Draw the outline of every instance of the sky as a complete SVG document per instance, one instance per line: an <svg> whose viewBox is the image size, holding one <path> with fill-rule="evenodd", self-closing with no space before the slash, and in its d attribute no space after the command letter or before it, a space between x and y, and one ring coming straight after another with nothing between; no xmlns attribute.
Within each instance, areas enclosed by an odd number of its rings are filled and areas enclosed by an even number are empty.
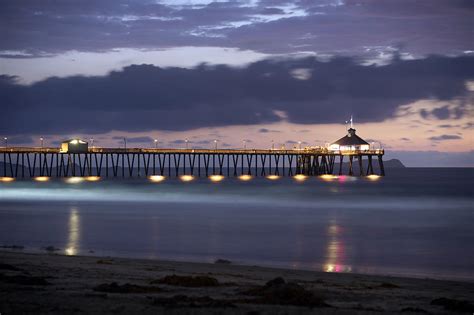
<svg viewBox="0 0 474 315"><path fill-rule="evenodd" d="M157 138L160 147L183 148L187 139L189 147L210 148L216 139L220 148L249 148L292 147L300 141L306 146L324 146L346 135L346 122L352 114L357 134L375 146L386 148L386 158L398 158L407 166L474 166L474 2L467 0L254 0L228 1L190 0L82 0L43 1L29 0L2 0L0 6L0 134L12 146L39 145L39 138L43 137L47 146L56 146L63 140L75 137L94 140L94 146L121 147L126 137L128 146L151 147Z"/></svg>

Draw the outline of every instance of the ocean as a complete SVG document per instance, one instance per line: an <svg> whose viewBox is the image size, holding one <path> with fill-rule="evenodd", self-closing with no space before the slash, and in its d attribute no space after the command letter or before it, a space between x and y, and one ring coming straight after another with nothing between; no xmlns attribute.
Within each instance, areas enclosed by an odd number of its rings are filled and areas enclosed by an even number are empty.
<svg viewBox="0 0 474 315"><path fill-rule="evenodd" d="M387 170L387 177L356 177L260 178L219 178L217 182L205 178L195 179L187 182L176 178L166 178L160 182L147 179L93 179L86 181L79 179L51 179L47 181L19 180L0 183L0 246L24 246L25 251L42 251L49 246L57 248L57 253L68 255L90 255L204 262L213 262L217 259L225 259L237 264L257 265L334 272L342 272L454 279L474 281L474 168L401 168Z"/></svg>

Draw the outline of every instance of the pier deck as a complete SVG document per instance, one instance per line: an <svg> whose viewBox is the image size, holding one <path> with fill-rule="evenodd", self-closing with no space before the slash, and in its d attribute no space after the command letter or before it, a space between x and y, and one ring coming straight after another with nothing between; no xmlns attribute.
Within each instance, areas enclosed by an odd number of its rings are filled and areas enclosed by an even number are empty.
<svg viewBox="0 0 474 315"><path fill-rule="evenodd" d="M62 153L59 148L15 147L0 148L0 165L4 164L1 171L3 177L18 177L53 176L60 177L83 176L127 177L159 175L170 176L190 175L197 176L223 175L232 176L248 175L257 176L279 175L284 176L302 175L315 176L328 174L358 176L371 175L375 174L373 158L378 159L378 175L385 176L383 161L384 150L344 151L329 151L323 148L312 148L285 150L279 149L176 149L150 148L89 148L88 153ZM348 165L343 167L346 157Z"/></svg>

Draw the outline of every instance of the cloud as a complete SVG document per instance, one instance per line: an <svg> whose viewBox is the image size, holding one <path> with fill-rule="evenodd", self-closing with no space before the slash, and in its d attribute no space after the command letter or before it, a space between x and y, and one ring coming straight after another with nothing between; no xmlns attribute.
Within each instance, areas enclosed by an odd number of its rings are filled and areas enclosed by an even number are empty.
<svg viewBox="0 0 474 315"><path fill-rule="evenodd" d="M431 112L436 118L441 120L448 119L450 116L450 111L448 106L443 106L445 107L436 108Z"/></svg>
<svg viewBox="0 0 474 315"><path fill-rule="evenodd" d="M123 141L124 137L126 139L127 143L150 143L154 142L154 138L153 140L152 138L147 136L135 137L129 137L115 136L111 138L115 140L119 140Z"/></svg>
<svg viewBox="0 0 474 315"><path fill-rule="evenodd" d="M473 7L469 1L423 0L418 1L406 0L374 0L256 1L229 1L221 2L207 1L198 3L183 1L165 1L160 3L149 1L110 0L100 1L69 1L3 0L0 12L0 27L2 31L0 49L18 57L39 56L73 50L84 51L105 51L117 48L161 49L166 47L191 46L207 46L234 47L272 53L296 53L303 45L305 51L333 53L369 53L375 56L389 52L402 42L404 50L416 55L424 55L432 53L449 54L472 50L471 39Z"/></svg>
<svg viewBox="0 0 474 315"><path fill-rule="evenodd" d="M429 140L436 141L453 140L462 139L462 137L458 135L452 135L442 134L444 135L436 136L435 136L428 138Z"/></svg>
<svg viewBox="0 0 474 315"><path fill-rule="evenodd" d="M365 66L358 63L356 58L339 57L323 62L314 58L263 60L241 67L200 65L191 69L174 67L162 68L150 65L132 65L104 76L51 78L26 86L18 84L14 78L5 76L0 77L0 101L4 117L10 117L0 124L0 134L65 134L76 133L97 134L114 130L139 132L153 130L191 130L196 128L235 125L249 125L284 121L303 124L339 123L352 114L358 122L379 122L396 116L398 107L421 99L454 100L465 99L449 111L456 112L455 118L464 117L472 106L468 99L471 92L466 90L465 81L474 77L474 57L450 57L433 56L420 60L395 60L387 66ZM295 80L290 71L299 68L313 68L313 75L307 80ZM278 113L285 113L284 118Z"/></svg>
<svg viewBox="0 0 474 315"><path fill-rule="evenodd" d="M179 139L178 140L174 140L169 142L171 144L184 144L185 142L185 140Z"/></svg>
<svg viewBox="0 0 474 315"><path fill-rule="evenodd" d="M438 128L456 128L460 127L460 125L444 124L440 125L438 125Z"/></svg>
<svg viewBox="0 0 474 315"><path fill-rule="evenodd" d="M278 133L281 131L269 129L265 128L261 128L257 131L260 133Z"/></svg>

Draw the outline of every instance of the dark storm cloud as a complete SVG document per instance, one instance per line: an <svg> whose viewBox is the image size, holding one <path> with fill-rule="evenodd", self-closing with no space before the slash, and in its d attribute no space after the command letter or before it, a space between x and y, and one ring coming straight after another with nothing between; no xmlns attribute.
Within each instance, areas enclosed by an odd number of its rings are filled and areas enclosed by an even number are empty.
<svg viewBox="0 0 474 315"><path fill-rule="evenodd" d="M465 99L470 92L466 90L465 81L474 78L474 57L439 57L433 56L426 59L409 61L397 60L386 66L364 66L349 58L335 58L327 62L322 62L313 58L282 60L265 60L237 68L222 65L214 66L202 65L192 69L176 68L161 68L150 65L133 65L105 76L89 77L77 76L65 78L50 78L28 86L18 85L13 77L0 76L0 102L2 106L2 121L0 128L1 134L30 133L54 134L85 133L99 133L113 130L132 131L165 130L189 130L194 128L246 124L270 123L283 120L276 110L285 112L290 122L307 124L318 123L340 123L352 114L360 122L378 122L394 116L399 106L422 99L451 100ZM293 78L293 70L302 68L309 69L312 75L305 80ZM461 102L457 109L461 117L467 113L468 102ZM444 114L437 113L440 119L444 118Z"/></svg>
<svg viewBox="0 0 474 315"><path fill-rule="evenodd" d="M281 131L275 130L273 130L265 128L261 128L257 131L260 133L277 133Z"/></svg>
<svg viewBox="0 0 474 315"><path fill-rule="evenodd" d="M462 126L458 125L444 124L443 124L442 125L438 125L438 128L458 128Z"/></svg>
<svg viewBox="0 0 474 315"><path fill-rule="evenodd" d="M122 47L159 49L174 46L210 46L235 47L273 53L286 53L300 51L298 50L349 54L370 52L376 55L390 46L395 47L402 45L406 51L416 54L456 54L472 49L473 8L472 1L458 0L361 0L261 1L255 6L248 6L248 1L230 1L198 6L187 5L175 6L154 1L108 0L63 1L5 0L0 3L0 50L11 51L22 51L22 55L9 52L8 56L24 57L30 55L34 56L71 50L88 51L101 51ZM271 21L266 18L279 15L277 19Z"/></svg>
<svg viewBox="0 0 474 315"><path fill-rule="evenodd" d="M135 137L117 136L115 136L111 138L114 140L117 140L124 141L125 138L127 142L128 143L149 143L154 141L155 140L147 136Z"/></svg>
<svg viewBox="0 0 474 315"><path fill-rule="evenodd" d="M463 138L458 135L449 135L445 134L443 135L430 137L429 140L436 141L453 140L461 139Z"/></svg>
<svg viewBox="0 0 474 315"><path fill-rule="evenodd" d="M151 138L146 136L141 136L143 137L133 137L127 138L127 142L134 143L151 143L155 140Z"/></svg>

